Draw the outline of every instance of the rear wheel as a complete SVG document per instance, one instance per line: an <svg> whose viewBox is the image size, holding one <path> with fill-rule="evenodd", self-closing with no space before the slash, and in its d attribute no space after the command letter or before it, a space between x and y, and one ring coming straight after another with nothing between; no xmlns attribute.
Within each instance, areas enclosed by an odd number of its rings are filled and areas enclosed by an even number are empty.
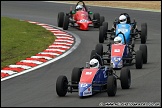
<svg viewBox="0 0 162 108"><path fill-rule="evenodd" d="M59 11L57 20L58 26L59 27L63 27L64 17L64 12L60 12Z"/></svg>
<svg viewBox="0 0 162 108"><path fill-rule="evenodd" d="M104 26L100 26L99 31L99 43L104 43L104 33L105 35L104 30Z"/></svg>
<svg viewBox="0 0 162 108"><path fill-rule="evenodd" d="M101 44L97 44L95 48L95 49L98 55L99 54L102 58L103 54L103 45Z"/></svg>
<svg viewBox="0 0 162 108"><path fill-rule="evenodd" d="M129 89L131 84L131 76L130 69L124 67L124 68L121 69L120 77L121 85L122 89Z"/></svg>
<svg viewBox="0 0 162 108"><path fill-rule="evenodd" d="M136 64L135 62L136 66L136 69L141 69L143 64L142 53L141 49L140 51L139 49L136 53L136 58L135 56Z"/></svg>
<svg viewBox="0 0 162 108"><path fill-rule="evenodd" d="M60 95L61 97L66 95L68 88L68 81L66 76L62 75L58 77L56 83L56 91L59 97Z"/></svg>
<svg viewBox="0 0 162 108"><path fill-rule="evenodd" d="M94 28L96 28L100 27L100 14L98 13L94 13L93 16L93 20L97 20L97 22L94 22Z"/></svg>
<svg viewBox="0 0 162 108"><path fill-rule="evenodd" d="M105 17L104 16L100 16L100 25L101 27L104 21L105 21Z"/></svg>
<svg viewBox="0 0 162 108"><path fill-rule="evenodd" d="M147 46L145 44L141 44L139 48L139 50L143 51L142 52L143 62L145 65L147 62Z"/></svg>
<svg viewBox="0 0 162 108"><path fill-rule="evenodd" d="M106 41L107 37L107 33L108 27L108 22L103 22L103 24L102 24L104 27L104 38Z"/></svg>
<svg viewBox="0 0 162 108"><path fill-rule="evenodd" d="M142 23L141 26L141 44L145 44L147 39L147 23Z"/></svg>
<svg viewBox="0 0 162 108"><path fill-rule="evenodd" d="M96 50L92 50L91 52L90 59L91 61L91 59L95 58L96 52Z"/></svg>
<svg viewBox="0 0 162 108"><path fill-rule="evenodd" d="M82 72L80 68L76 67L74 67L72 71L71 78L71 83L74 84L79 84L80 79L81 75ZM78 89L78 86L73 86L74 89Z"/></svg>
<svg viewBox="0 0 162 108"><path fill-rule="evenodd" d="M63 29L66 30L68 29L69 23L69 16L65 16L64 22L63 25Z"/></svg>
<svg viewBox="0 0 162 108"><path fill-rule="evenodd" d="M117 82L116 78L112 75L110 76L108 76L107 83L107 92L108 96L115 96L116 95L117 87Z"/></svg>

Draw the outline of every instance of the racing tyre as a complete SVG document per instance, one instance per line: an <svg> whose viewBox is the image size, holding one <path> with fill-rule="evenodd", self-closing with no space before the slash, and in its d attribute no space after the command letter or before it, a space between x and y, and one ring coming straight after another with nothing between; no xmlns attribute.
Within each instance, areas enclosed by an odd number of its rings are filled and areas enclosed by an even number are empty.
<svg viewBox="0 0 162 108"><path fill-rule="evenodd" d="M142 53L141 49L140 51L139 49L136 53L136 58L135 56L136 64L135 62L136 66L135 64L136 68L137 69L141 69L143 64Z"/></svg>
<svg viewBox="0 0 162 108"><path fill-rule="evenodd" d="M96 50L92 50L91 52L90 59L91 61L91 59L95 58L96 52Z"/></svg>
<svg viewBox="0 0 162 108"><path fill-rule="evenodd" d="M120 78L121 85L122 89L129 89L131 84L131 76L130 69L124 67L124 68L121 69Z"/></svg>
<svg viewBox="0 0 162 108"><path fill-rule="evenodd" d="M99 43L104 43L104 37L105 33L104 30L104 26L100 26L99 31Z"/></svg>
<svg viewBox="0 0 162 108"><path fill-rule="evenodd" d="M74 67L72 71L71 78L71 83L74 84L79 84L80 79L82 71L81 72L81 68L75 67ZM72 88L77 89L78 89L78 86L75 86Z"/></svg>
<svg viewBox="0 0 162 108"><path fill-rule="evenodd" d="M64 12L60 12L59 11L57 20L58 24L58 27L63 27L64 17Z"/></svg>
<svg viewBox="0 0 162 108"><path fill-rule="evenodd" d="M66 30L68 29L69 23L69 16L65 16L64 22L63 25L63 29Z"/></svg>
<svg viewBox="0 0 162 108"><path fill-rule="evenodd" d="M108 96L115 96L116 95L117 87L117 82L116 78L112 75L110 76L108 76L107 83L107 92Z"/></svg>
<svg viewBox="0 0 162 108"><path fill-rule="evenodd" d="M108 26L108 22L103 22L102 26L104 26L104 37L106 41L107 38L107 34Z"/></svg>
<svg viewBox="0 0 162 108"><path fill-rule="evenodd" d="M98 13L94 13L93 16L93 20L97 20L97 22L94 22L94 28L98 28L100 25L100 14Z"/></svg>
<svg viewBox="0 0 162 108"><path fill-rule="evenodd" d="M147 23L142 23L141 26L141 44L145 44L147 39Z"/></svg>
<svg viewBox="0 0 162 108"><path fill-rule="evenodd" d="M102 58L103 54L103 45L101 44L97 44L95 48L95 49L98 55L99 54Z"/></svg>
<svg viewBox="0 0 162 108"><path fill-rule="evenodd" d="M141 44L139 48L140 51L141 49L142 53L143 63L146 64L147 62L147 46L145 44Z"/></svg>
<svg viewBox="0 0 162 108"><path fill-rule="evenodd" d="M105 21L105 17L104 16L100 16L100 25L101 27L104 21Z"/></svg>
<svg viewBox="0 0 162 108"><path fill-rule="evenodd" d="M59 97L60 96L61 97L66 95L68 88L68 81L66 76L62 75L58 77L56 83L56 91Z"/></svg>

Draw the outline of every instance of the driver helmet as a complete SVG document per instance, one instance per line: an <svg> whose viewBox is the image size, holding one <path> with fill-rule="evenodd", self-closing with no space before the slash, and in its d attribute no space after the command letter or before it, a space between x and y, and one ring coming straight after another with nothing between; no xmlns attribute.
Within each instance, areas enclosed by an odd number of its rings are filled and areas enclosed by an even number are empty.
<svg viewBox="0 0 162 108"><path fill-rule="evenodd" d="M118 36L114 38L114 43L117 44L122 43L122 38Z"/></svg>
<svg viewBox="0 0 162 108"><path fill-rule="evenodd" d="M99 68L99 61L96 59L91 59L89 63L90 64L90 68Z"/></svg>
<svg viewBox="0 0 162 108"><path fill-rule="evenodd" d="M77 5L76 8L77 12L79 10L82 10L83 6L81 5Z"/></svg>
<svg viewBox="0 0 162 108"><path fill-rule="evenodd" d="M125 15L121 15L119 18L119 22L122 24L125 24L127 21L127 17Z"/></svg>

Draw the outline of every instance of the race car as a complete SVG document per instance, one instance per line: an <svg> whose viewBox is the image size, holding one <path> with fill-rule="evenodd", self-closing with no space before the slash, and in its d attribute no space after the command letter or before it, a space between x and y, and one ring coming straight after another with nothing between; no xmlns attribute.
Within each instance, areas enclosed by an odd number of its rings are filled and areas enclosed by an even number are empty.
<svg viewBox="0 0 162 108"><path fill-rule="evenodd" d="M108 40L110 39L111 40L115 38L116 37L116 33L117 35L120 31L123 32L126 37L126 43L131 43L133 39L134 40L139 39L140 37L141 41L141 44L145 44L147 39L147 23L142 23L141 26L141 30L138 30L137 26L137 22L135 20L131 23L130 17L127 13L123 13L120 15L124 15L127 16L127 23L125 24L120 24L118 19L115 20L113 25L111 29L109 31L108 26L108 22L103 22L102 26L100 26L99 31L99 43L104 43L104 40L108 39ZM109 34L109 37L106 35Z"/></svg>
<svg viewBox="0 0 162 108"><path fill-rule="evenodd" d="M120 69L124 67L124 66L131 65L135 64L136 69L141 69L143 65L147 63L147 45L143 44L142 43L139 47L139 50L135 51L134 48L134 44L127 44L126 39L124 33L120 32L116 35L118 36L116 37L123 36L122 40L124 40L124 43L118 44L117 44L110 42L107 44L108 48L109 49L105 52L103 52L103 45L100 43L96 45L95 50L93 50L92 49L90 58L92 58L95 53L99 54L102 58L104 62L104 64L111 65L112 65L113 69ZM135 62L132 61L135 60ZM134 43L133 41L132 43Z"/></svg>
<svg viewBox="0 0 162 108"><path fill-rule="evenodd" d="M86 67L74 67L72 71L71 77L71 81L68 81L67 77L65 75L61 75L57 78L56 85L56 91L58 96L62 97L66 95L68 91L70 93L74 92L78 92L78 94L80 98L90 96L100 92L107 92L107 95L110 96L114 96L116 95L117 87L117 79L120 80L122 89L129 89L131 84L131 76L130 69L126 68L122 68L120 73L120 77L116 75L116 72L113 68L106 66L103 65L98 68L91 68L89 67L86 62Z"/></svg>
<svg viewBox="0 0 162 108"><path fill-rule="evenodd" d="M64 14L64 12L60 12L59 11L57 20L58 24L58 27L63 27L64 30L68 30L68 28L69 26L79 28L77 29L84 30L89 30L89 28L90 26L95 28L99 28L105 20L104 16L100 16L100 14L98 13L94 13L94 14L88 9L87 8L84 2L83 1L79 1L76 5L74 10L73 11L71 6L70 11L71 12ZM79 7L80 5L79 9L76 9L78 5ZM93 20L91 17L92 13L93 15Z"/></svg>

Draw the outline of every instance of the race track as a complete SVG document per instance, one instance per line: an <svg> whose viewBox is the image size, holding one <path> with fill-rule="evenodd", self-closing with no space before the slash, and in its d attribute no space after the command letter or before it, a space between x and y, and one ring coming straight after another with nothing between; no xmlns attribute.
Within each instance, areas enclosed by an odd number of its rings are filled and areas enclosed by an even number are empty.
<svg viewBox="0 0 162 108"><path fill-rule="evenodd" d="M130 90L122 90L118 80L118 86L117 93L115 97L108 97L106 92L97 94L93 96L87 98L81 99L78 97L78 93L69 93L64 97L58 97L56 93L56 80L59 75L66 75L71 80L71 74L73 67L81 67L85 66L86 61L89 61L91 50L95 48L95 46L98 42L98 35L99 33L98 28L92 28L88 31L80 31L74 28L69 28L68 30L80 36L81 42L78 48L71 53L67 56L55 62L43 67L33 71L11 79L1 82L1 107L64 107L98 107L101 102L105 103L108 102L160 102L161 105L161 12L134 11L133 10L121 9L97 7L90 6L93 13L98 12L102 15L105 16L105 20L109 23L109 28L111 28L113 22L115 17L119 16L120 13L125 12L129 14L132 20L135 18L139 29L141 28L140 26L142 22L147 22L148 30L147 46L148 48L148 63L143 65L143 69L135 69L135 65L128 67L131 69L132 83ZM42 2L28 1L1 1L1 16L6 16L19 19L28 20L45 23L57 26L57 18L58 12L69 12L70 6L72 5L66 4L62 4ZM138 49L140 41L136 41L135 49ZM107 49L106 44L104 44L104 48Z"/></svg>

